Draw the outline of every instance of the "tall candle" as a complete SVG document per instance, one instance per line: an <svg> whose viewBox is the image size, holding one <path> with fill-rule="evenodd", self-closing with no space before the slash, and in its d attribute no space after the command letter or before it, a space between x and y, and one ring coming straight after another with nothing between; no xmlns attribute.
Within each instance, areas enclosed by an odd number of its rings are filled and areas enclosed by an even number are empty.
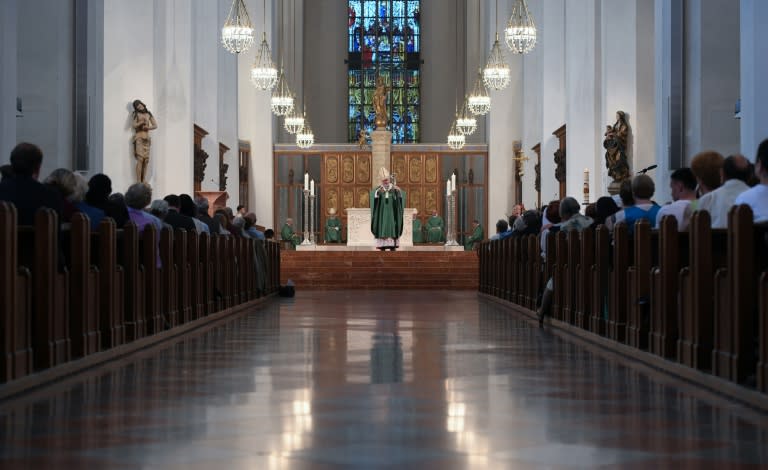
<svg viewBox="0 0 768 470"><path fill-rule="evenodd" d="M451 190L454 191L456 190L456 175L455 173L451 175Z"/></svg>
<svg viewBox="0 0 768 470"><path fill-rule="evenodd" d="M308 172L305 172L304 179L304 191L309 190L309 177Z"/></svg>
<svg viewBox="0 0 768 470"><path fill-rule="evenodd" d="M585 183L589 183L589 172L588 168L585 168L584 173L584 181Z"/></svg>
<svg viewBox="0 0 768 470"><path fill-rule="evenodd" d="M314 180L311 180L310 183L310 195L313 196L315 195L315 184Z"/></svg>
<svg viewBox="0 0 768 470"><path fill-rule="evenodd" d="M448 180L446 182L446 195L449 196L451 195L451 182L452 181Z"/></svg>

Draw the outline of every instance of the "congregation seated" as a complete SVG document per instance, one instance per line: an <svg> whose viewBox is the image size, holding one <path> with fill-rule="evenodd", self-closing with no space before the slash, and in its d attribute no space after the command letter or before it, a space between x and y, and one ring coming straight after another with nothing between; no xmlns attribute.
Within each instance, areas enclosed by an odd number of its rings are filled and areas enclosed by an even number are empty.
<svg viewBox="0 0 768 470"><path fill-rule="evenodd" d="M151 202L149 210L150 214L158 218L162 222L163 228L167 228L173 230L172 226L165 222L165 217L167 216L169 209L168 203L164 200L157 199Z"/></svg>
<svg viewBox="0 0 768 470"><path fill-rule="evenodd" d="M169 209L167 214L164 220L175 229L183 229L189 232L197 231L197 228L191 217L186 216L180 212L181 206L181 201L179 196L174 194L170 194L163 199L168 203Z"/></svg>
<svg viewBox="0 0 768 470"><path fill-rule="evenodd" d="M507 220L499 219L496 224L496 234L491 237L490 240L497 240L501 239L502 234L503 234L509 230L509 226Z"/></svg>
<svg viewBox="0 0 768 470"><path fill-rule="evenodd" d="M152 190L149 185L142 183L137 183L130 186L125 194L125 199L130 219L137 227L139 233L142 233L147 225L151 225L155 227L156 233L159 235L163 227L163 223L159 218L144 210L150 205L152 194Z"/></svg>
<svg viewBox="0 0 768 470"><path fill-rule="evenodd" d="M595 215L593 218L593 227L595 228L601 225L605 225L607 219L608 219L620 210L620 209L613 198L608 196L603 196L598 199L595 204Z"/></svg>
<svg viewBox="0 0 768 470"><path fill-rule="evenodd" d="M743 155L728 156L724 161L720 172L722 183L720 187L704 194L698 201L697 210L708 211L711 218L712 229L727 229L728 221L728 214L739 195L749 189L747 183L753 170L748 161Z"/></svg>
<svg viewBox="0 0 768 470"><path fill-rule="evenodd" d="M198 234L205 233L210 233L210 230L207 224L197 218L199 209L189 194L182 194L179 196L180 204L180 213L190 219L194 223L195 230Z"/></svg>
<svg viewBox="0 0 768 470"><path fill-rule="evenodd" d="M209 229L209 233L214 234L221 234L221 225L219 222L208 215L209 206L209 202L207 198L201 197L197 197L194 201L197 208L197 213L195 217L207 225Z"/></svg>
<svg viewBox="0 0 768 470"><path fill-rule="evenodd" d="M655 227L656 221L656 217L660 208L652 199L655 191L655 184L650 176L645 174L641 174L634 177L631 182L632 195L633 201L632 205L624 205L623 209L617 212L606 221L606 226L610 231L619 223L626 223L628 227L628 231L631 236L634 232L635 223L642 219L648 220L652 227Z"/></svg>
<svg viewBox="0 0 768 470"><path fill-rule="evenodd" d="M112 187L111 180L107 175L101 174L96 174L88 181L88 190L85 196L85 202L81 211L91 216L92 213L98 217L99 213L90 209L93 208L101 210L106 217L111 217L118 228L122 228L129 218L127 208L109 199L112 194Z"/></svg>
<svg viewBox="0 0 768 470"><path fill-rule="evenodd" d="M512 237L522 237L528 235L535 235L539 233L541 229L541 222L542 218L538 211L534 210L528 210L523 212L521 216L516 221L511 234Z"/></svg>
<svg viewBox="0 0 768 470"><path fill-rule="evenodd" d="M59 214L60 219L62 215L63 202L61 196L54 190L40 183L38 179L44 153L36 145L28 143L21 143L16 146L11 153L11 162L12 176L4 176L0 184L0 200L13 203L17 210L19 225L33 225L36 211L40 208L45 207L52 209Z"/></svg>
<svg viewBox="0 0 768 470"><path fill-rule="evenodd" d="M749 189L738 195L735 201L735 205L744 204L749 205L753 212L754 223L763 223L768 222L768 138L759 145L755 163L755 174L759 179L759 183Z"/></svg>
<svg viewBox="0 0 768 470"><path fill-rule="evenodd" d="M249 238L260 240L265 240L264 233L258 230L255 226L257 220L257 216L251 212L247 213L243 216L244 224L244 231L245 235Z"/></svg>
<svg viewBox="0 0 768 470"><path fill-rule="evenodd" d="M44 180L43 184L57 193L62 201L61 222L66 223L70 221L73 214L79 211L76 205L76 199L82 199L82 196L76 195L78 183L77 178L73 172L67 169L60 168L55 170Z"/></svg>
<svg viewBox="0 0 768 470"><path fill-rule="evenodd" d="M689 218L686 214L690 214L690 207L692 202L696 200L696 190L697 184L695 176L690 168L681 168L672 172L670 176L670 186L673 202L661 207L658 211L654 222L651 226L660 227L662 218L669 215L676 218L678 231L683 231L687 230Z"/></svg>

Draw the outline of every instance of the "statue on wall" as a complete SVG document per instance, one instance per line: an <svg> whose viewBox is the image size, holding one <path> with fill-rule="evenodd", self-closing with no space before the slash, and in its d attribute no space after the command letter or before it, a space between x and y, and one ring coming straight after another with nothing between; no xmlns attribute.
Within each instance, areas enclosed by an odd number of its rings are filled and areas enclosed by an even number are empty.
<svg viewBox="0 0 768 470"><path fill-rule="evenodd" d="M365 129L361 128L358 134L358 145L360 149L365 149L368 145L368 135Z"/></svg>
<svg viewBox="0 0 768 470"><path fill-rule="evenodd" d="M607 126L604 136L603 146L606 150L605 156L606 166L609 175L613 180L609 187L609 192L613 193L611 188L615 188L616 194L621 182L630 178L630 173L627 152L627 148L629 128L624 111L617 111L616 116L616 123L612 126Z"/></svg>
<svg viewBox="0 0 768 470"><path fill-rule="evenodd" d="M566 153L564 149L560 148L554 152L555 173L555 177L558 182L563 183L566 181Z"/></svg>
<svg viewBox="0 0 768 470"><path fill-rule="evenodd" d="M227 173L229 165L226 163L221 162L219 168L219 191L226 191L227 181Z"/></svg>
<svg viewBox="0 0 768 470"><path fill-rule="evenodd" d="M373 97L373 104L376 117L375 121L377 129L385 129L388 121L387 109L386 105L387 95L390 89L385 83L383 76L378 76L376 87Z"/></svg>
<svg viewBox="0 0 768 470"><path fill-rule="evenodd" d="M146 173L150 157L151 138L149 136L149 131L157 128L157 123L154 117L143 102L137 99L132 102L133 107L132 124L135 134L133 139L134 151L134 156L136 160L136 178L138 183L144 183L146 178Z"/></svg>

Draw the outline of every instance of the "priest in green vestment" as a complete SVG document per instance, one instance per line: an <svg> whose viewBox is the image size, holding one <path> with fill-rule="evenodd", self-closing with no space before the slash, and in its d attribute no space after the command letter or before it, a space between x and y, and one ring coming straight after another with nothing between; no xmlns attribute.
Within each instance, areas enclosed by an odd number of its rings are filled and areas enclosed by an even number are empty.
<svg viewBox="0 0 768 470"><path fill-rule="evenodd" d="M328 217L325 224L325 243L341 243L341 223L336 214L336 208L330 208Z"/></svg>
<svg viewBox="0 0 768 470"><path fill-rule="evenodd" d="M288 218L283 226L281 230L281 239L292 242L293 249L302 242L301 237L294 232L293 225L293 219Z"/></svg>
<svg viewBox="0 0 768 470"><path fill-rule="evenodd" d="M465 250L470 251L474 249L476 244L484 239L484 231L482 227L477 219L475 219L472 224L473 226L473 232L471 236L466 240L465 245Z"/></svg>
<svg viewBox="0 0 768 470"><path fill-rule="evenodd" d="M426 241L429 243L440 243L446 241L445 234L445 225L442 217L438 215L436 210L432 209L432 215L426 220Z"/></svg>
<svg viewBox="0 0 768 470"><path fill-rule="evenodd" d="M415 210L413 215L412 232L413 243L424 243L424 235L422 223L418 217L418 210Z"/></svg>
<svg viewBox="0 0 768 470"><path fill-rule="evenodd" d="M371 219L371 231L376 241L376 248L382 250L388 249L394 251L399 245L399 239L403 231L404 212L406 197L405 192L391 182L389 172L384 168L380 168L379 175L381 184L371 191L370 195Z"/></svg>

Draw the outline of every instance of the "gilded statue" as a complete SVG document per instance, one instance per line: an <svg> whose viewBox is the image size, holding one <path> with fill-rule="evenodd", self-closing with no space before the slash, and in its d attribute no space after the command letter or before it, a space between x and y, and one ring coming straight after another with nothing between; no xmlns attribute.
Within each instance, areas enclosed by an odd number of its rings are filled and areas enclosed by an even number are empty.
<svg viewBox="0 0 768 470"><path fill-rule="evenodd" d="M364 149L367 147L368 143L368 135L365 129L361 128L358 134L358 145L360 149Z"/></svg>
<svg viewBox="0 0 768 470"><path fill-rule="evenodd" d="M612 126L606 126L606 131L604 137L603 145L606 150L605 158L609 176L613 178L614 182L619 183L630 178L630 174L627 153L627 147L629 128L624 111L618 111L616 114L616 123Z"/></svg>
<svg viewBox="0 0 768 470"><path fill-rule="evenodd" d="M132 127L135 133L133 141L134 151L134 156L136 160L136 176L137 182L142 183L146 182L146 174L150 157L151 138L149 136L149 131L157 128L157 123L154 117L143 102L137 99L133 101L132 105L134 110L132 116Z"/></svg>
<svg viewBox="0 0 768 470"><path fill-rule="evenodd" d="M388 119L386 103L387 99L387 95L390 89L385 83L383 76L378 76L376 87L373 97L373 104L376 117L375 123L377 128L382 129L386 128Z"/></svg>

